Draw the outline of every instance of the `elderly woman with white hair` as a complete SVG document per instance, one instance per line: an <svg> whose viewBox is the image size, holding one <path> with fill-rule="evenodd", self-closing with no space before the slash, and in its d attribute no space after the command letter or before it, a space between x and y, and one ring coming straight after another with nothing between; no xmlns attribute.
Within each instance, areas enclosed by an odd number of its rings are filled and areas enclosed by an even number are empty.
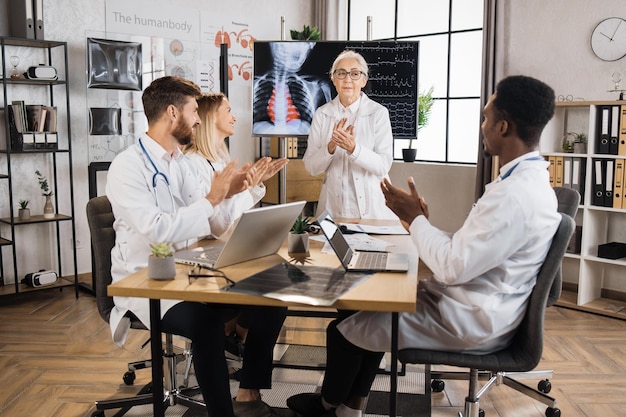
<svg viewBox="0 0 626 417"><path fill-rule="evenodd" d="M318 108L314 114L308 139L307 149L303 159L305 167L311 175L326 174L319 202L318 213L325 209L335 218L397 219L396 215L385 205L385 200L380 187L381 180L387 177L392 163L393 138L389 113L385 107L370 99L362 90L368 81L368 66L363 56L353 50L345 50L337 56L330 70L331 79L337 91L337 95L333 100Z"/></svg>

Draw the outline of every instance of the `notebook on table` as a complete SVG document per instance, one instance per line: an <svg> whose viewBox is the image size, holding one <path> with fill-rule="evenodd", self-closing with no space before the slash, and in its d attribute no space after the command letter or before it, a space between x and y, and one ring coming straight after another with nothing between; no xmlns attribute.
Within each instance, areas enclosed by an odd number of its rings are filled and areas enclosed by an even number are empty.
<svg viewBox="0 0 626 417"><path fill-rule="evenodd" d="M300 201L290 203L254 208L243 212L236 224L231 235L227 241L208 246L176 251L174 257L176 262L185 264L198 265L214 268L219 268L277 253L297 217L302 211L306 202Z"/></svg>
<svg viewBox="0 0 626 417"><path fill-rule="evenodd" d="M338 225L326 210L318 218L318 222L322 231L329 243L331 247L338 257L346 271L367 271L406 272L409 267L408 254L404 253L376 252L372 252L353 250Z"/></svg>

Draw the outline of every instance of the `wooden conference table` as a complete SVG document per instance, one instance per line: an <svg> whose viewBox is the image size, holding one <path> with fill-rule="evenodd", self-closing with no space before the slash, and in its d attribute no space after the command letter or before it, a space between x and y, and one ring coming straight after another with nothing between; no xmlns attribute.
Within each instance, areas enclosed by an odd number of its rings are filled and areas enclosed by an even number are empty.
<svg viewBox="0 0 626 417"><path fill-rule="evenodd" d="M197 279L190 285L187 274L191 267L177 263L175 279L162 281L148 278L147 267L109 286L108 291L109 296L120 296L146 298L150 300L152 373L154 404L154 417L163 417L165 410L163 391L163 361L161 349L160 299L175 299L199 302L246 305L283 306L314 311L317 307L259 296L225 291L220 291L221 281ZM397 329L399 312L410 312L415 310L417 294L417 272L418 260L415 248L409 235L372 236L388 241L394 245L387 248L391 252L409 252L409 271L405 273L376 273L360 283L341 296L330 308L352 310L362 310L388 312L392 312L392 334L395 336L390 347L391 357L390 406L389 415L395 417L397 404ZM277 254L222 268L223 272L232 280L238 281L282 262L296 262L287 252L286 241ZM314 265L341 268L341 264L335 254L322 252L323 243L310 240L309 255L306 259L306 265ZM372 225L383 225L398 224L389 221L367 221ZM209 244L216 241L204 241L200 244Z"/></svg>

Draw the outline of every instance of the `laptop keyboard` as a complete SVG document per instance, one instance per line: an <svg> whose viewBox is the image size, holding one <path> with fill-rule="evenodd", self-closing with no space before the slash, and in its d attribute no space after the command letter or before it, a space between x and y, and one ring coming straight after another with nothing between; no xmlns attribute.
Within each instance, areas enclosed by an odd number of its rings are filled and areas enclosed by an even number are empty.
<svg viewBox="0 0 626 417"><path fill-rule="evenodd" d="M387 253L381 252L358 252L358 255L356 264L356 268L360 269L373 270L384 270L386 266L387 260Z"/></svg>

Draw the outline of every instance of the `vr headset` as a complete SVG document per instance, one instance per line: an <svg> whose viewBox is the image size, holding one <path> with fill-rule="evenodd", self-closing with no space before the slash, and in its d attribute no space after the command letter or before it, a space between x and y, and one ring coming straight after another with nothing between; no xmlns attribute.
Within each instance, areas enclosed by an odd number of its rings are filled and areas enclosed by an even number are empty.
<svg viewBox="0 0 626 417"><path fill-rule="evenodd" d="M39 287L54 284L58 279L58 274L54 271L39 270L41 271L26 274L24 278L21 281L21 283L31 287Z"/></svg>

